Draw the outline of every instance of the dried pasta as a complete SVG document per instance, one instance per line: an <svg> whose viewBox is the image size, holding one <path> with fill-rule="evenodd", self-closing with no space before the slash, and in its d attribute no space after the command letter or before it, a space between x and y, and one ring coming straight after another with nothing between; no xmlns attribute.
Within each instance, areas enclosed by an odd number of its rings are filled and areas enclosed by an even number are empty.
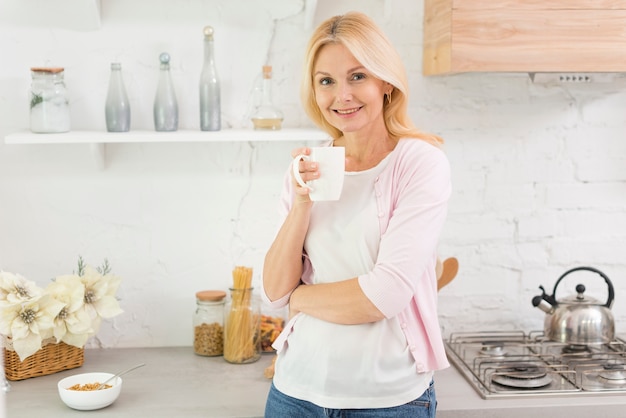
<svg viewBox="0 0 626 418"><path fill-rule="evenodd" d="M231 290L232 296L231 307L226 320L224 331L224 359L232 363L244 363L256 360L259 356L259 352L257 347L259 335L258 331L260 318L251 308L251 303L252 289L251 285L252 275L252 268L243 266L236 266L233 271L233 286Z"/></svg>

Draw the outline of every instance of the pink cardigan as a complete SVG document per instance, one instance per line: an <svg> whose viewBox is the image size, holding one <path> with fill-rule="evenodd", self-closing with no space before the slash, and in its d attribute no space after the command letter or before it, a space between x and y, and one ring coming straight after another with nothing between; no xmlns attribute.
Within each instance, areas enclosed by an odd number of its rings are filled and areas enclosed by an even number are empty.
<svg viewBox="0 0 626 418"><path fill-rule="evenodd" d="M416 362L417 372L434 371L449 367L437 315L437 283L435 270L438 240L447 215L447 203L451 193L450 170L448 160L441 150L421 140L402 139L391 154L388 165L375 182L381 240L376 264L371 271L357 278L364 293L387 318L397 316L406 337L409 348ZM291 179L287 174L281 200L282 217L286 217L293 200L293 187ZM281 350L299 315L289 321L273 345L277 350ZM287 305L290 294L271 302L263 291L263 299L272 307L278 308ZM305 258L302 281L307 284L312 284L312 271L310 262Z"/></svg>

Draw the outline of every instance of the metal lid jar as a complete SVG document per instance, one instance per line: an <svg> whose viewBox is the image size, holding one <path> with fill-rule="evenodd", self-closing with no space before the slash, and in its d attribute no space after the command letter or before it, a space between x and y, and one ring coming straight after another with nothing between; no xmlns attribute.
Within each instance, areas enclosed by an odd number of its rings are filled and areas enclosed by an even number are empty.
<svg viewBox="0 0 626 418"><path fill-rule="evenodd" d="M205 356L218 356L223 355L223 348L224 342L223 337L225 292L217 290L204 290L196 293L196 310L193 317L194 337L194 341L193 346L195 354Z"/></svg>
<svg viewBox="0 0 626 418"><path fill-rule="evenodd" d="M67 91L64 80L64 68L60 67L32 67L31 72L32 81L31 84L30 107L30 128L33 133L60 133L70 131L70 118L69 101L67 95Z"/></svg>

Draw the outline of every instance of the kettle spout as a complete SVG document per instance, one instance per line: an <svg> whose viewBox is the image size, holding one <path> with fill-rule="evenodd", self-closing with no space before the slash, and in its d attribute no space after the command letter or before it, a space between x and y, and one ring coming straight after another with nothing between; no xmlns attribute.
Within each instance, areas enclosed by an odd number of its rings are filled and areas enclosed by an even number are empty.
<svg viewBox="0 0 626 418"><path fill-rule="evenodd" d="M550 314L554 313L555 309L558 305L556 301L553 296L546 294L545 289L542 285L538 287L542 290L542 294L533 298L532 301L533 306L537 307L546 313Z"/></svg>
<svg viewBox="0 0 626 418"><path fill-rule="evenodd" d="M532 304L543 311L547 314L553 314L555 310L555 307L551 305L541 296L535 296L532 300Z"/></svg>

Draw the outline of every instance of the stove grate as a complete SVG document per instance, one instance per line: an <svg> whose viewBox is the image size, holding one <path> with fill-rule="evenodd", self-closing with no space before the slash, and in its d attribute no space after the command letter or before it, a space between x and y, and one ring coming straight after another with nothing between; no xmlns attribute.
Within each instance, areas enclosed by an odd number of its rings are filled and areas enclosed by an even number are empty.
<svg viewBox="0 0 626 418"><path fill-rule="evenodd" d="M528 334L522 331L492 331L488 332L470 332L454 333L445 341L447 354L451 362L482 397L486 399L496 397L584 395L626 393L626 342L618 338L607 344L588 345L583 347L573 346L547 340L542 332L534 331Z"/></svg>

